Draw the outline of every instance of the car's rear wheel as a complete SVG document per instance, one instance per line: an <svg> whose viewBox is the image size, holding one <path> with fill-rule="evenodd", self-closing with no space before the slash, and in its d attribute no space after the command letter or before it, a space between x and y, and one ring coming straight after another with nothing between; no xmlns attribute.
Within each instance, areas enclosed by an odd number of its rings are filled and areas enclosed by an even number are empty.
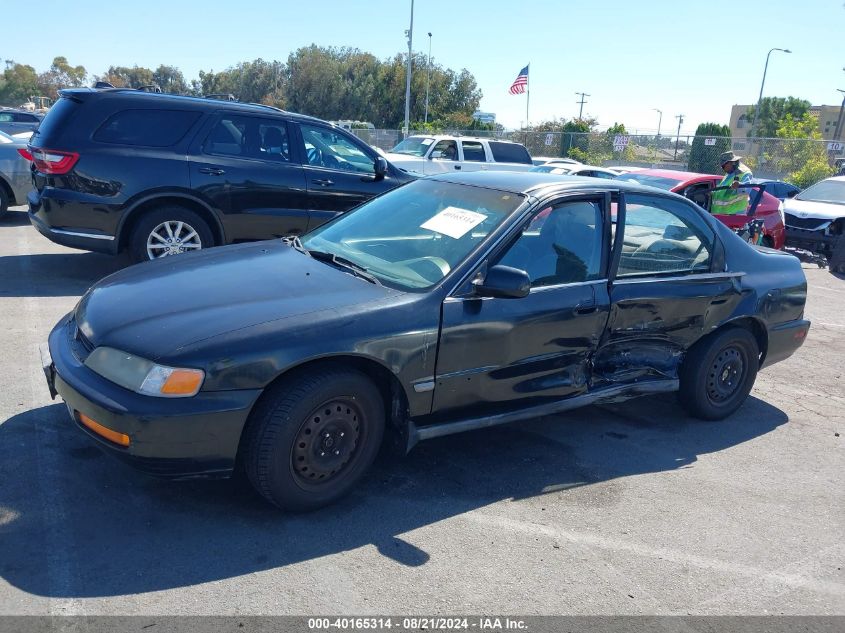
<svg viewBox="0 0 845 633"><path fill-rule="evenodd" d="M131 233L128 246L131 258L137 262L145 261L198 250L215 245L213 235L206 221L193 211L177 206L169 206L155 209L144 214L138 221Z"/></svg>
<svg viewBox="0 0 845 633"><path fill-rule="evenodd" d="M4 216L8 208L10 203L10 198L1 183L0 186L0 217Z"/></svg>
<svg viewBox="0 0 845 633"><path fill-rule="evenodd" d="M385 414L381 394L369 378L357 371L338 368L321 368L297 374L275 386L263 396L249 420L241 446L241 459L250 482L263 497L280 508L298 511L315 509L329 504L346 494L361 478L376 456L383 436Z"/></svg>
<svg viewBox="0 0 845 633"><path fill-rule="evenodd" d="M746 329L739 327L729 327L706 337L694 345L685 357L680 373L680 385L679 398L682 405L693 416L708 420L720 420L734 413L744 402L753 386L759 366L759 349L755 337Z"/></svg>

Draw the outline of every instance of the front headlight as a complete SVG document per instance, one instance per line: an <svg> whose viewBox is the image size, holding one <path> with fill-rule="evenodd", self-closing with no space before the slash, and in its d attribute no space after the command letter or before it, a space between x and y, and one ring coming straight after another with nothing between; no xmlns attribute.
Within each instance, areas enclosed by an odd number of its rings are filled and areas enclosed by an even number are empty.
<svg viewBox="0 0 845 633"><path fill-rule="evenodd" d="M84 363L88 368L110 381L130 390L141 394L160 397L192 397L200 390L204 377L204 371L197 369L177 368L159 365L138 356L109 347L98 347L93 350Z"/></svg>

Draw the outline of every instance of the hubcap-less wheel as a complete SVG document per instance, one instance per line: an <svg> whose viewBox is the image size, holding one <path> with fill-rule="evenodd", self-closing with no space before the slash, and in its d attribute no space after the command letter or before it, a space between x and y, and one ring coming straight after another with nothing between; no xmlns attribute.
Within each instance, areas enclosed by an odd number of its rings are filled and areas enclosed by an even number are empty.
<svg viewBox="0 0 845 633"><path fill-rule="evenodd" d="M361 412L353 399L339 398L325 403L311 412L299 430L291 452L291 468L297 484L304 489L312 489L328 482L341 475L352 459L359 445Z"/></svg>
<svg viewBox="0 0 845 633"><path fill-rule="evenodd" d="M202 248L202 242L197 232L191 225L181 221L165 221L154 228L148 236L146 246L147 254L149 259L154 259L186 252L192 250L198 250Z"/></svg>
<svg viewBox="0 0 845 633"><path fill-rule="evenodd" d="M708 373L707 388L707 394L709 399L716 404L724 402L733 396L743 383L745 366L743 356L736 347L731 346L721 350L714 360Z"/></svg>

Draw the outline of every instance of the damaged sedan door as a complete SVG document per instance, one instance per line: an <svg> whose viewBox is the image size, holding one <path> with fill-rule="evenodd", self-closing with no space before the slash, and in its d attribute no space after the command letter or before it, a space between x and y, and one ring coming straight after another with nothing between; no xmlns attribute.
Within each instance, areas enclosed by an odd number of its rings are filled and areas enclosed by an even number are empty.
<svg viewBox="0 0 845 633"><path fill-rule="evenodd" d="M700 338L732 313L741 298L739 279L741 274L724 272L723 251L713 231L694 207L684 201L657 194L619 194L618 217L614 217L614 241L610 289L611 307L607 331L594 360L593 387L651 379L677 379L677 371L684 352Z"/></svg>
<svg viewBox="0 0 845 633"><path fill-rule="evenodd" d="M606 327L609 305L606 274L609 245L609 195L601 194L570 196L537 204L534 211L487 260L470 281L457 289L443 304L441 334L437 361L434 412L454 411L468 406L499 408L527 398L535 403L578 395L588 390L590 360ZM494 288L497 280L521 278L525 284L520 293L505 294L505 288Z"/></svg>

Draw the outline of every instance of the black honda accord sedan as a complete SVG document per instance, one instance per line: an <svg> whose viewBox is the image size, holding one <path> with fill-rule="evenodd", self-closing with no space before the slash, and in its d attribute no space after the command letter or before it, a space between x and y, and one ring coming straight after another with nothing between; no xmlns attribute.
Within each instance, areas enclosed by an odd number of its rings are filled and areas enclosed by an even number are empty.
<svg viewBox="0 0 845 633"><path fill-rule="evenodd" d="M300 238L228 246L129 267L97 283L53 330L41 353L50 388L64 399L75 423L108 451L150 474L175 477L228 476L239 464L264 498L283 508L301 510L329 504L352 488L371 464L387 432L398 434L408 449L420 440L554 413L588 404L676 390L687 412L704 419L721 419L735 412L746 400L758 370L788 357L803 343L810 325L803 317L807 284L797 258L750 245L692 203L677 195L623 182L528 173L481 172L421 179L384 194Z"/></svg>

